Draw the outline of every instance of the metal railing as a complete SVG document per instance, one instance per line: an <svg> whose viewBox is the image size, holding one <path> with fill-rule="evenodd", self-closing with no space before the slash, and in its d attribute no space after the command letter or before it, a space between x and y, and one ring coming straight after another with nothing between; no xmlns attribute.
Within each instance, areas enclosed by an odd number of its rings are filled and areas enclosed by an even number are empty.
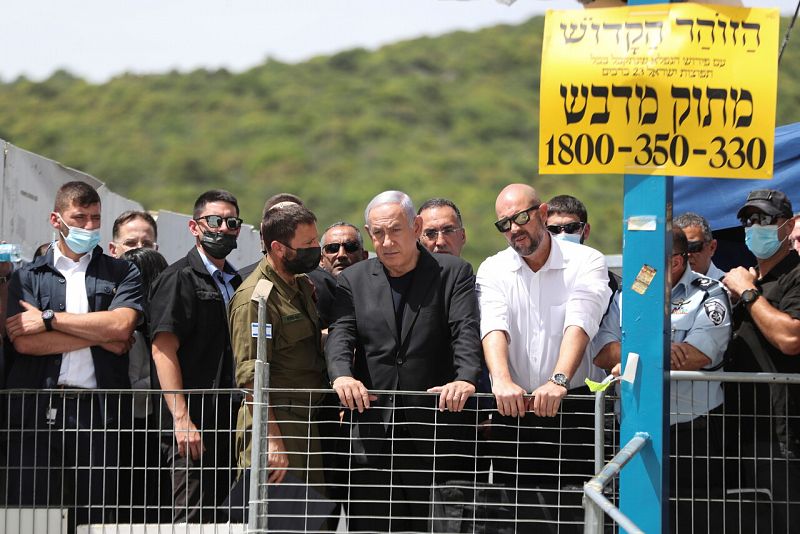
<svg viewBox="0 0 800 534"><path fill-rule="evenodd" d="M800 385L800 375L793 374L672 371L671 375L673 395L670 412L670 521L672 533L728 532L747 533L752 532L789 533L800 520ZM599 480L593 480L585 500L587 533L603 532L603 513L588 494L603 498L609 506L614 506L618 494L598 486ZM600 413L607 410L600 408L596 412L595 463L602 467L605 459L602 444L607 437ZM604 393L600 391L597 396L599 408ZM595 471L608 473L607 466ZM609 514L613 519L616 507Z"/></svg>
<svg viewBox="0 0 800 534"><path fill-rule="evenodd" d="M141 391L77 390L0 391L0 532L95 532L310 532L407 530L422 532L579 532L582 528L581 485L593 473L593 396L566 398L567 414L554 418L499 418L490 405L491 395L479 394L460 415L438 411L436 395L418 392L373 391L378 398L364 414L344 412L330 390L282 390L263 387L265 405L249 400L247 390L184 391L205 450L199 459L181 463L175 456L175 432L157 391L153 411L139 420L129 408L134 395L149 394ZM275 417L267 422L279 425L293 461L280 485L268 482L271 472L268 433L264 424L252 428L251 467L242 464L245 432L234 422L249 405L258 421L272 408Z"/></svg>
<svg viewBox="0 0 800 534"><path fill-rule="evenodd" d="M379 532L410 522L410 530L426 532L575 532L585 529L581 500L585 482L600 471L594 466L616 450L616 418L609 398L569 395L557 418L502 418L494 410L490 394L477 394L460 415L438 411L436 394L374 390L377 399L363 415L343 410L330 390L279 390L262 381L252 402L247 390L185 391L206 452L194 462L174 462L175 433L159 392L62 389L0 392L0 532L43 532L124 531L140 525L144 532L173 532L204 528L217 532L249 531L328 532L344 529ZM689 419L673 426L671 522L677 532L791 532L800 511L800 462L793 433L799 422L788 394L779 405L769 399L784 388L800 386L798 375L674 373L674 384L685 382L700 384L674 414ZM274 466L270 464L268 422L281 427L285 441L294 441L287 477L280 485L268 482ZM703 390L724 387L725 402L708 410L697 409L691 395L706 397ZM607 477L588 486L611 504L616 503L616 491ZM134 395L155 397L152 411L140 418L132 408ZM200 481L200 498L194 501L176 498L193 477ZM251 410L257 423L249 432L236 426L236 415ZM248 433L252 432L251 468L242 463ZM680 473L689 473L688 483L680 483ZM282 519L289 527L269 528ZM247 479L254 466L257 476Z"/></svg>
<svg viewBox="0 0 800 534"><path fill-rule="evenodd" d="M608 499L604 496L603 491L608 484L619 474L621 470L648 442L650 438L647 433L640 432L635 434L633 438L588 482L584 485L584 493L587 499L586 506L585 534L590 534L603 531L603 526L601 513L606 513L621 527L631 534L639 534L643 532Z"/></svg>

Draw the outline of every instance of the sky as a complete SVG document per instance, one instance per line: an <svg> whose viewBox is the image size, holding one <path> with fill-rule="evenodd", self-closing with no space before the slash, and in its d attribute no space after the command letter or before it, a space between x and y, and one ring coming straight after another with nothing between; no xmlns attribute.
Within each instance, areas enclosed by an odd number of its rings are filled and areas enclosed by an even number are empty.
<svg viewBox="0 0 800 534"><path fill-rule="evenodd" d="M433 36L457 30L473 30L502 23L517 24L548 9L581 9L577 0L518 0L509 6L494 0L4 0L0 22L0 80L9 81L23 75L35 80L43 80L60 67L98 84L127 71L140 74L222 67L238 72L259 64L269 57L288 62L298 62L314 56L359 47L374 49L386 44L425 35ZM793 14L798 0L744 0L745 5L753 7L779 7L784 15Z"/></svg>

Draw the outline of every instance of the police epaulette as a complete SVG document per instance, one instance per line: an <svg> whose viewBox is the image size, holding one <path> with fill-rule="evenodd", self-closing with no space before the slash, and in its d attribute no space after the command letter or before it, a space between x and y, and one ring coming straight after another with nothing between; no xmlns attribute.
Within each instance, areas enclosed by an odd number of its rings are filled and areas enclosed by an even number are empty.
<svg viewBox="0 0 800 534"><path fill-rule="evenodd" d="M701 276L697 278L691 282L692 285L697 286L707 291L708 290L716 286L721 285L721 282L712 278L706 277L701 275Z"/></svg>

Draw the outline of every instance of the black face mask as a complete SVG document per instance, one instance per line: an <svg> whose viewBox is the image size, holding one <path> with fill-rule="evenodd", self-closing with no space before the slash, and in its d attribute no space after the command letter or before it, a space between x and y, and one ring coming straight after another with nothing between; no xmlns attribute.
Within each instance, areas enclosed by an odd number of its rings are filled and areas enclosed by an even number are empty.
<svg viewBox="0 0 800 534"><path fill-rule="evenodd" d="M303 274L313 271L319 264L321 257L321 247L312 247L291 249L295 251L295 255L292 259L284 258L284 265L287 271L293 274Z"/></svg>
<svg viewBox="0 0 800 534"><path fill-rule="evenodd" d="M204 231L200 241L201 246L206 253L213 258L218 259L224 259L233 250L237 248L237 236L223 233L216 233L208 231Z"/></svg>

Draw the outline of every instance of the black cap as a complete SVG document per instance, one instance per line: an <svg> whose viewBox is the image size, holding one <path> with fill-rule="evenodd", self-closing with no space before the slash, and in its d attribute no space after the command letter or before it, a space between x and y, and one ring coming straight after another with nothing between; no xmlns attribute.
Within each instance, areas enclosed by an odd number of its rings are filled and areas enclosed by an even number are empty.
<svg viewBox="0 0 800 534"><path fill-rule="evenodd" d="M763 189L765 190L755 190L750 192L744 205L737 211L737 218L741 219L747 208L756 208L767 215L774 216L779 216L783 218L793 218L793 213L791 203L783 192L775 190Z"/></svg>

